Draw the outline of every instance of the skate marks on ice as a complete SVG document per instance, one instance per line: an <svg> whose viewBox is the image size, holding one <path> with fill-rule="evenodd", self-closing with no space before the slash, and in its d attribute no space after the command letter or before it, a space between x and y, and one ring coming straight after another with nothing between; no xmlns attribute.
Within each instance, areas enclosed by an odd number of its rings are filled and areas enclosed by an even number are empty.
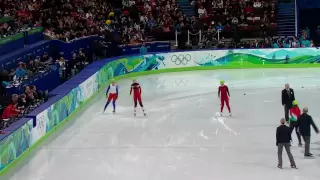
<svg viewBox="0 0 320 180"><path fill-rule="evenodd" d="M217 111L215 117L213 117L212 122L217 122L221 124L222 124L225 129L226 130L230 132L232 134L238 136L236 135L240 135L240 134L236 132L232 129L224 122L224 118L220 116L220 113L218 112Z"/></svg>
<svg viewBox="0 0 320 180"><path fill-rule="evenodd" d="M216 117L212 117L211 122L212 123L218 123L222 125L224 129L224 130L228 131L230 136L237 136L241 134L239 133L238 133L228 126L225 122L225 121L224 117L221 117L219 112L217 112L215 116ZM204 130L202 130L199 132L199 136L206 140L211 139L210 135L215 135L216 137L219 133L219 128L215 128L217 129L213 132L209 133L205 133Z"/></svg>

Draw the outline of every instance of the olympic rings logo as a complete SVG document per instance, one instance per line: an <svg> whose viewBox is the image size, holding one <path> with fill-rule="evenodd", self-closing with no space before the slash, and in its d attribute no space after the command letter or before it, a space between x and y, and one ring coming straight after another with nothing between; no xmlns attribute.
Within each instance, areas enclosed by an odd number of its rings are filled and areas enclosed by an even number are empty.
<svg viewBox="0 0 320 180"><path fill-rule="evenodd" d="M191 55L189 54L183 55L185 54L181 54L179 55L175 55L171 56L171 61L177 65L181 65L181 64L183 65L187 65L190 60L191 62Z"/></svg>
<svg viewBox="0 0 320 180"><path fill-rule="evenodd" d="M189 80L185 79L177 78L179 79L169 80L171 81L161 80L157 80L157 83L159 87L175 88L176 87L184 87L188 85L189 84Z"/></svg>

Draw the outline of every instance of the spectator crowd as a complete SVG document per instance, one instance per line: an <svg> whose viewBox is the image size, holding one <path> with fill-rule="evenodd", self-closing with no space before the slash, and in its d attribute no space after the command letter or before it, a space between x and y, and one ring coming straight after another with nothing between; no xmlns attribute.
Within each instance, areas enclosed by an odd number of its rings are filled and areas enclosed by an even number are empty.
<svg viewBox="0 0 320 180"><path fill-rule="evenodd" d="M183 21L185 17L175 0L163 1L165 0L129 0L117 1L87 0L32 0L34 1L22 0L17 1L9 0L3 0L1 3L0 17L14 17L14 21L10 21L10 23L2 23L0 30L1 34L13 34L18 32L23 27L43 26L46 36L68 42L81 37L92 35L98 35L108 37L106 39L118 41L125 44L131 44L140 43L148 40L147 36L154 32L158 33L173 32L175 25Z"/></svg>
<svg viewBox="0 0 320 180"><path fill-rule="evenodd" d="M2 106L0 110L1 110L0 131L4 128L15 122L26 114L38 106L43 102L49 97L47 93L41 91L37 91L36 86L26 86L25 88L25 92L20 94L15 94L11 95L11 100L1 97L2 102L1 105ZM3 106L2 104L7 104Z"/></svg>
<svg viewBox="0 0 320 180"><path fill-rule="evenodd" d="M224 37L231 36L229 32L239 31L247 37L251 36L255 37L259 36L261 37L274 36L276 33L277 23L276 25L277 10L276 1L272 0L206 0L200 0L196 1L192 1L191 3L197 10L198 15L200 19L204 22L204 30L218 31L218 30L222 32Z"/></svg>
<svg viewBox="0 0 320 180"><path fill-rule="evenodd" d="M82 48L78 52L74 52L72 57L69 61L64 59L63 55L59 56L56 61L46 53L43 54L43 56L32 57L30 56L27 63L19 62L16 69L7 70L3 70L0 74L0 129L6 127L38 106L42 103L46 101L50 96L47 90L45 91L37 91L36 86L32 85L28 85L24 87L25 91L20 94L11 94L7 92L8 88L13 88L22 89L21 84L28 79L37 78L37 75L58 68L61 81L61 83L72 77L78 73L88 65L92 62L92 58L88 58Z"/></svg>

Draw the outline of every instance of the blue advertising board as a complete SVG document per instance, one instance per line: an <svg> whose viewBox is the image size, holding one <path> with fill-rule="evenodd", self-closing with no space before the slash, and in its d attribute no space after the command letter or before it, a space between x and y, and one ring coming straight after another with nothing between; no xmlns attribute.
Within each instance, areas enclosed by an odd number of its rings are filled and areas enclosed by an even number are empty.
<svg viewBox="0 0 320 180"><path fill-rule="evenodd" d="M49 54L52 58L58 58L58 56L63 55L65 59L71 59L74 52L79 52L80 48L84 50L88 57L92 56L93 52L92 45L95 40L105 40L101 37L97 36L90 36L86 37L77 39L70 42L65 42L58 40L44 40L25 47L25 48L20 49L6 55L0 56L0 69L6 70L11 69L15 69L18 62L27 62L29 58L34 58L37 56L42 56L45 52ZM145 43L148 52L165 52L170 51L170 44L167 40L163 42L149 42ZM124 45L120 46L121 52L122 50L122 55L139 54L141 46L141 43L136 45Z"/></svg>

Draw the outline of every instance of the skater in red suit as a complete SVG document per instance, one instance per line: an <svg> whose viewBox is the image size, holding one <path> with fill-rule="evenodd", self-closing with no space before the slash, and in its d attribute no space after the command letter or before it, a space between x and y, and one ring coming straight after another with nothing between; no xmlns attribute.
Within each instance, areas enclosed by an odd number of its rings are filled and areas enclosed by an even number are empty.
<svg viewBox="0 0 320 180"><path fill-rule="evenodd" d="M230 95L228 88L225 84L225 81L221 80L220 83L220 85L218 89L218 96L220 99L221 103L221 107L220 112L222 117L223 109L224 109L224 105L225 103L228 109L230 117L231 115L231 111L229 103L229 99Z"/></svg>
<svg viewBox="0 0 320 180"><path fill-rule="evenodd" d="M139 83L134 79L132 84L131 87L130 92L130 96L133 92L134 108L134 116L136 116L136 111L138 101L140 106L141 106L144 116L146 116L145 110L142 102L141 93L141 87Z"/></svg>

